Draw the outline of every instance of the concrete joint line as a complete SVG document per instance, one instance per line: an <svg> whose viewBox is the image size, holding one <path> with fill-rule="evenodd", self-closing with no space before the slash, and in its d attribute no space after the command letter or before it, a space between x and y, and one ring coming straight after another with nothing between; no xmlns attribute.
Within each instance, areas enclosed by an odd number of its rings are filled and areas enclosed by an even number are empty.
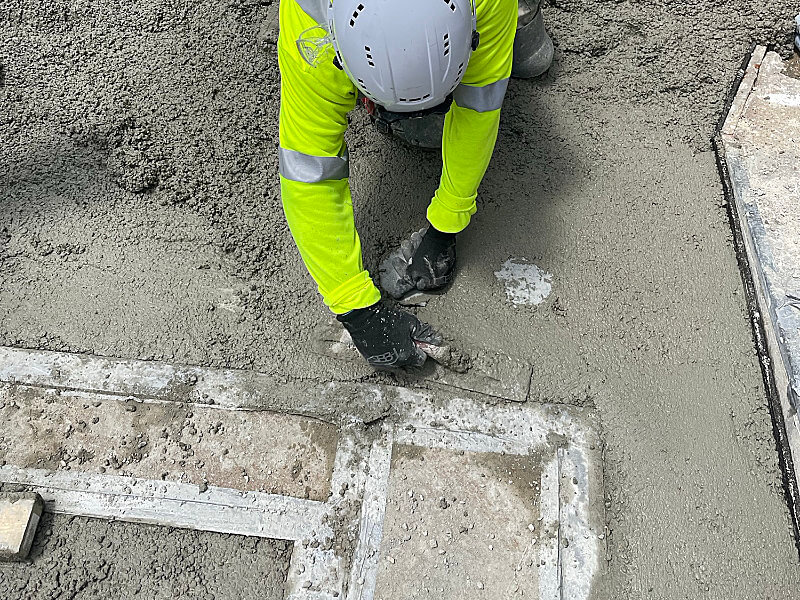
<svg viewBox="0 0 800 600"><path fill-rule="evenodd" d="M45 501L46 509L52 512L163 525L208 531L290 540L298 540L308 536L321 521L328 507L323 503L290 497L254 492L247 492L211 486L202 494L196 485L174 482L139 479L114 475L81 473L70 471L52 471L4 465L0 469L0 482L25 486L38 492Z"/></svg>

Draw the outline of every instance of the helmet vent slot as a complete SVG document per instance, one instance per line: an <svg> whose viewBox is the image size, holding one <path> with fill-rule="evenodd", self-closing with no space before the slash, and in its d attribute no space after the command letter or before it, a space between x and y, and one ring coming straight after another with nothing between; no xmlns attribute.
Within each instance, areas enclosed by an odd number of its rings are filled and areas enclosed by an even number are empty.
<svg viewBox="0 0 800 600"><path fill-rule="evenodd" d="M450 51L450 47L449 34L445 33L443 37L444 55L444 56L448 56Z"/></svg>
<svg viewBox="0 0 800 600"><path fill-rule="evenodd" d="M369 46L364 46L365 51L368 64L372 67L376 66L374 64L373 58L371 54L371 50Z"/></svg>
<svg viewBox="0 0 800 600"><path fill-rule="evenodd" d="M368 97L370 93L363 80L364 79L358 78L357 80L365 94L366 94Z"/></svg>
<svg viewBox="0 0 800 600"><path fill-rule="evenodd" d="M359 17L360 13L364 10L364 6L363 4L359 4L356 9L352 14L352 17L349 22L350 27L354 27L356 19Z"/></svg>
<svg viewBox="0 0 800 600"><path fill-rule="evenodd" d="M453 0L443 0L445 4L447 4L451 10L451 11L455 12L456 10L456 6Z"/></svg>

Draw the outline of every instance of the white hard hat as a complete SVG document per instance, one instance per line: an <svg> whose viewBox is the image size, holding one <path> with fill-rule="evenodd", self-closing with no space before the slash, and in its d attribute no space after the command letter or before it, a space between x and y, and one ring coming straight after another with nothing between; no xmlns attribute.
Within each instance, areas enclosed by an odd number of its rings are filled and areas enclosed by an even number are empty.
<svg viewBox="0 0 800 600"><path fill-rule="evenodd" d="M334 0L328 3L327 18L330 37L340 65L363 94L387 110L395 112L410 112L424 110L441 104L460 82L466 70L471 53L477 45L476 18L473 0Z"/></svg>

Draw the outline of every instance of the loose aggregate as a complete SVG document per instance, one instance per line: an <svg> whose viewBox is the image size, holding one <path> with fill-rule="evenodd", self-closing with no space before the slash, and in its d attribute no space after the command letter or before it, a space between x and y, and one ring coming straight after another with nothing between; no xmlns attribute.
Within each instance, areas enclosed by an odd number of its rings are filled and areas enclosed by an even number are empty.
<svg viewBox="0 0 800 600"><path fill-rule="evenodd" d="M798 563L781 488L770 423L721 191L708 141L734 73L752 40L789 52L795 7L789 0L616 2L549 0L543 9L556 45L556 65L543 79L510 83L496 153L480 191L480 211L459 241L459 275L446 296L433 298L418 314L459 339L463 347L504 352L535 364L533 399L596 406L604 423L609 584L597 597L638 598L793 598L800 583ZM0 2L0 321L0 344L261 370L293 381L392 380L309 352L314 325L327 316L294 248L281 212L277 178L277 120L279 83L273 37L260 26L270 6L258 0L182 3L155 0L78 2ZM356 215L367 267L374 269L384 253L421 224L440 169L436 155L410 149L369 129L365 114L354 112L348 137ZM57 518L41 539L74 539L59 551L77 556L91 538L107 534L108 554L120 553L119 568L131 570L138 560L124 553L152 536L151 529ZM531 262L553 276L550 296L539 306L512 306L493 273L510 257ZM25 570L26 585L48 587L57 576L93 582L103 576L99 562L77 569L42 552L48 568ZM174 533L186 548L203 547L215 559L226 555L215 535ZM214 594L221 598L244 597L230 581ZM275 582L284 568L276 562L270 571ZM258 592L278 590L259 580ZM168 552L151 545L153 557Z"/></svg>

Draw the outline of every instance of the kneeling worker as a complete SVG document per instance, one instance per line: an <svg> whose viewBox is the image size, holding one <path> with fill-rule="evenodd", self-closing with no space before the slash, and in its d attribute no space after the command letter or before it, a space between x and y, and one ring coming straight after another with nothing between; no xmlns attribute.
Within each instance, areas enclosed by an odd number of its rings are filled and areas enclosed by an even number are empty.
<svg viewBox="0 0 800 600"><path fill-rule="evenodd" d="M427 210L428 227L408 240L381 266L381 286L396 299L413 290L435 290L450 282L455 268L455 235L465 228L476 211L476 194L495 146L501 108L512 66L524 76L538 75L549 66L553 45L544 33L539 10L517 0L281 0L278 51L281 77L280 140L280 185L285 214L299 251L324 300L350 334L357 348L370 364L381 369L421 365L427 357L415 342L441 344L438 334L414 316L380 300L382 296L363 266L348 180L348 156L344 141L348 112L354 108L359 94L365 97L378 119L388 122L405 117L423 118L429 114L446 110L442 139L443 167L439 186ZM514 39L518 24L537 28L536 41Z"/></svg>

